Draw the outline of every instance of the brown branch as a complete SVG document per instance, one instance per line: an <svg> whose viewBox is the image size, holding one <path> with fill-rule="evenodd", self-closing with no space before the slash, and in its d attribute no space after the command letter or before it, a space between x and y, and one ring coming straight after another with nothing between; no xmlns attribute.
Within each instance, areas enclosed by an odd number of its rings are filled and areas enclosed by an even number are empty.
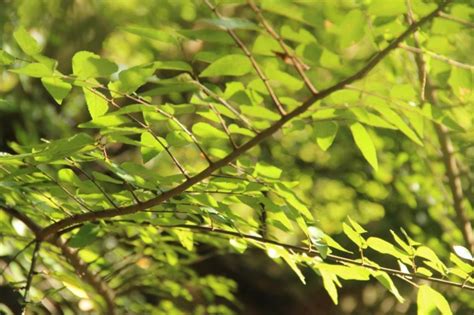
<svg viewBox="0 0 474 315"><path fill-rule="evenodd" d="M189 178L184 182L154 198L139 204L124 207L116 209L108 209L87 213L75 215L64 219L50 225L43 229L40 234L40 238L45 239L53 235L60 230L72 225L79 223L107 218L134 213L143 210L148 209L161 203L185 191L195 184L200 182L210 176L215 171L227 165L249 150L257 145L275 133L285 124L292 119L307 111L316 101L323 99L335 92L344 88L349 84L364 77L366 75L407 37L416 31L420 26L434 18L451 0L447 0L432 12L411 25L385 48L379 52L361 69L349 77L332 86L313 95L292 111L278 120L269 127L259 133L253 138L220 160L217 161L196 175Z"/></svg>
<svg viewBox="0 0 474 315"><path fill-rule="evenodd" d="M41 241L35 241L35 246L33 250L31 263L30 265L30 269L28 273L25 288L24 296L24 300L26 303L28 296L29 290L31 286L33 278L35 272L35 268L41 245Z"/></svg>
<svg viewBox="0 0 474 315"><path fill-rule="evenodd" d="M276 94L270 84L268 79L251 53L246 46L233 30L229 28L225 28L228 34L232 37L235 42L247 57L250 61L257 74L264 84L274 104L278 111L282 116L286 115L286 112L282 106ZM217 10L216 6L212 5L209 0L203 0L206 4L214 13L221 20L223 17Z"/></svg>
<svg viewBox="0 0 474 315"><path fill-rule="evenodd" d="M426 54L430 56L435 59L442 61L453 66L469 70L474 70L474 66L469 64L462 63L444 56L435 53L422 48L409 46L404 44L400 44L399 47L408 51L418 54Z"/></svg>
<svg viewBox="0 0 474 315"><path fill-rule="evenodd" d="M303 80L305 84L312 94L316 94L317 90L309 79L305 74L305 70L302 63L294 54L288 47L285 43L283 39L273 28L263 15L260 9L256 5L253 0L247 0L247 2L251 8L256 14L260 22L266 30L279 44L285 53L290 59L292 64L295 68L298 73Z"/></svg>
<svg viewBox="0 0 474 315"><path fill-rule="evenodd" d="M91 272L88 268L88 266L78 255L77 251L72 250L59 235L54 235L46 241L60 248L64 256L73 267L78 276L94 288L102 297L106 303L107 307L107 314L114 315L116 314L116 309L114 301L114 292L100 276ZM31 279L34 273L34 268L36 260L35 256L38 254L39 248L39 244L42 242L41 235L42 228L33 221L33 220L23 213L14 208L1 204L0 209L2 210L11 216L23 222L36 236L36 244L32 260L30 271L28 275L25 296L26 297L29 287L31 283Z"/></svg>
<svg viewBox="0 0 474 315"><path fill-rule="evenodd" d="M106 314L112 315L117 314L114 300L115 298L115 293L98 274L94 274L88 269L88 265L79 257L78 252L70 248L63 239L59 237L54 237L50 242L60 248L63 255L73 267L78 276L95 289L102 297L106 303L107 307Z"/></svg>
<svg viewBox="0 0 474 315"><path fill-rule="evenodd" d="M444 19L459 23L470 28L474 28L474 23L467 21L463 19L458 18L443 12L441 12L439 16Z"/></svg>
<svg viewBox="0 0 474 315"><path fill-rule="evenodd" d="M434 122L434 126L441 148L442 156L445 169L453 199L453 206L455 210L457 219L459 222L459 227L462 233L465 243L470 250L474 252L474 236L471 223L468 215L463 203L465 198L462 186L458 162L454 153L454 147L449 135L448 129L440 123ZM438 103L434 86L426 72L426 65L422 54L415 54L415 61L418 71L418 75L420 83L424 88L422 92L422 99L424 95L428 101L435 107ZM414 35L415 48L421 49L416 32ZM409 10L408 18L411 24L411 11Z"/></svg>

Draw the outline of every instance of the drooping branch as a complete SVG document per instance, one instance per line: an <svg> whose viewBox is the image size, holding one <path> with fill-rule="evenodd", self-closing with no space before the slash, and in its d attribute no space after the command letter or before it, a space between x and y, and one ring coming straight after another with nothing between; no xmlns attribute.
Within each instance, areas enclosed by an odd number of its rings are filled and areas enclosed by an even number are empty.
<svg viewBox="0 0 474 315"><path fill-rule="evenodd" d="M145 226L155 226L162 229L188 229L198 233L209 234L216 234L225 235L258 242L262 244L266 244L275 245L298 253L305 254L311 257L321 257L320 252L312 246L307 247L289 244L267 238L262 236L217 228L213 226L206 226L191 224L175 224L171 225L154 223L146 221L142 221L138 222L133 220L121 219L111 220L104 221L108 224L126 223L128 224L133 223ZM373 270L379 270L391 275L406 278L415 278L474 291L474 286L466 285L466 280L462 283L431 276L426 276L419 273L403 271L396 269L371 264L359 259L354 259L333 254L327 254L324 259L331 262L349 265L355 265L364 267ZM68 228L66 232L70 232L72 229ZM81 224L74 227L79 228ZM61 230L59 234L64 234Z"/></svg>
<svg viewBox="0 0 474 315"><path fill-rule="evenodd" d="M139 212L157 205L185 191L189 188L210 176L217 170L227 165L252 148L256 146L279 130L289 121L294 118L305 112L317 101L325 98L333 93L342 89L348 85L364 77L392 51L398 47L400 43L417 30L422 25L436 17L452 0L449 0L444 2L436 9L418 21L412 24L386 47L373 56L364 67L352 75L328 88L313 95L292 111L283 116L269 127L259 133L253 138L221 159L215 162L199 173L189 178L184 182L154 198L148 200L139 204L123 207L116 209L108 209L87 213L79 214L63 219L52 224L43 229L38 236L42 239L47 239L62 229L75 224Z"/></svg>
<svg viewBox="0 0 474 315"><path fill-rule="evenodd" d="M117 313L114 301L115 293L99 275L93 273L89 270L88 266L78 255L77 251L72 250L59 235L54 235L46 241L53 245L59 247L62 253L74 269L77 275L94 288L102 297L106 303L107 307L107 314L113 315ZM42 230L40 226L25 214L12 207L1 204L0 209L2 210L11 216L19 220L31 230L36 237L36 245L33 253L31 266L27 278L27 282L24 295L26 299L34 274L34 270L36 262L36 258L40 249L40 244L43 240L39 237Z"/></svg>

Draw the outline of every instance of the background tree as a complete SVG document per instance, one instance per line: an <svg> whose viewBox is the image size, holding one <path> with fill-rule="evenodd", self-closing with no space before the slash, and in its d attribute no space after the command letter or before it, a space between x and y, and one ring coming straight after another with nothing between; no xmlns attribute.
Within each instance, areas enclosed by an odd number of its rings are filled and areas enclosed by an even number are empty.
<svg viewBox="0 0 474 315"><path fill-rule="evenodd" d="M472 34L474 10L470 1L275 1L97 1L6 1L1 12L0 143L0 234L1 311L13 313L26 306L26 313L192 314L416 313L468 314L473 308L472 166Z"/></svg>

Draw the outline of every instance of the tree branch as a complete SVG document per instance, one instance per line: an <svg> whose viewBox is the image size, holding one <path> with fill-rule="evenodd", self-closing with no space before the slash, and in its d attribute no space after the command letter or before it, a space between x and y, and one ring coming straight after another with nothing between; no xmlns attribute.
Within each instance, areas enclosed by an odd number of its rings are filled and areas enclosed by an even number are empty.
<svg viewBox="0 0 474 315"><path fill-rule="evenodd" d="M468 215L463 203L465 198L462 185L458 163L454 153L454 148L451 140L449 136L449 131L445 126L435 122L434 127L437 134L438 140L441 146L442 156L453 200L453 206L455 210L460 229L467 247L474 251L474 236L471 223ZM426 71L426 66L422 54L415 54L415 61L418 71L419 82L422 87L422 100L424 97L434 106L438 106L438 102L436 96L435 89ZM414 33L415 48L420 49L419 41L416 33ZM408 17L411 23L411 11Z"/></svg>
<svg viewBox="0 0 474 315"><path fill-rule="evenodd" d="M33 278L35 272L35 268L41 245L41 241L36 241L35 244L34 250L33 250L31 263L29 272L28 272L24 295L24 300L26 303L28 296L29 290L31 286Z"/></svg>
<svg viewBox="0 0 474 315"><path fill-rule="evenodd" d="M74 269L77 275L94 288L102 297L106 303L107 307L107 314L113 315L116 314L116 309L114 301L115 296L114 292L99 275L93 273L88 269L88 265L78 256L77 251L72 250L59 235L54 235L46 241L60 248L64 256L69 262ZM36 236L36 243L31 265L27 280L25 291L25 299L26 299L34 272L34 269L36 261L36 255L38 254L42 240L40 236L42 229L30 218L16 209L2 204L0 208L2 210L8 214L24 223Z"/></svg>
<svg viewBox="0 0 474 315"><path fill-rule="evenodd" d="M447 0L432 12L411 25L385 48L379 52L361 69L352 75L336 84L310 97L299 106L289 113L282 117L272 125L259 133L253 138L220 160L219 160L194 176L187 179L186 181L154 198L139 204L123 207L116 209L107 209L88 213L78 214L53 223L42 230L39 235L40 239L47 239L62 229L75 224L134 213L158 205L167 200L185 191L195 184L200 182L210 176L215 171L227 165L249 150L257 145L276 132L289 121L294 118L305 112L317 101L325 98L333 93L362 78L366 75L407 37L412 34L422 25L437 16L442 9L453 0Z"/></svg>
<svg viewBox="0 0 474 315"><path fill-rule="evenodd" d="M468 70L474 70L474 66L469 64L462 63L458 61L449 58L442 55L437 54L428 50L420 48L421 47L414 47L402 44L399 44L400 48L404 49L411 52L418 54L426 54L430 56L435 59L439 60L456 67L462 68Z"/></svg>
<svg viewBox="0 0 474 315"><path fill-rule="evenodd" d="M267 244L276 245L292 251L308 255L312 257L321 256L319 251L313 247L306 247L288 244L253 234L249 234L217 228L216 227L188 224L183 224L163 225L145 221L138 222L131 220L123 219L125 220L108 220L105 222L109 224L120 223L134 223L141 224L145 226L154 226L165 229L188 229L205 234L209 233L225 235L256 241L263 244ZM435 277L430 277L417 273L407 273L404 271L376 265L371 265L366 262L359 259L353 259L333 254L327 254L325 259L335 263L355 265L364 267L370 269L383 271L394 276L407 277L411 277L439 283L451 286L457 287L474 291L474 286L466 285L466 283L457 282ZM67 232L72 231L69 228ZM80 228L79 224L76 228Z"/></svg>

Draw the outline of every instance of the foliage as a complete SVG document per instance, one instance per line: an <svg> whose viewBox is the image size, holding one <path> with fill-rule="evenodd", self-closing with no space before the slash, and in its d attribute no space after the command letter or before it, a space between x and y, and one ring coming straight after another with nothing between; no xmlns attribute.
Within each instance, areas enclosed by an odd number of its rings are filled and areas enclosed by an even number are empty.
<svg viewBox="0 0 474 315"><path fill-rule="evenodd" d="M472 60L474 10L468 1L273 1L132 1L8 1L1 15L0 80L1 147L0 164L1 289L22 296L15 299L31 313L94 311L112 314L234 314L246 309L239 300L239 280L200 271L194 265L212 255L257 255L253 248L260 249L276 262L286 264L303 284L318 276L334 305L345 299L345 286L379 284L385 294L378 310L385 313L402 312L461 314L474 307L472 212L473 69ZM358 300L357 307L340 306L345 311L363 314L378 308Z"/></svg>

